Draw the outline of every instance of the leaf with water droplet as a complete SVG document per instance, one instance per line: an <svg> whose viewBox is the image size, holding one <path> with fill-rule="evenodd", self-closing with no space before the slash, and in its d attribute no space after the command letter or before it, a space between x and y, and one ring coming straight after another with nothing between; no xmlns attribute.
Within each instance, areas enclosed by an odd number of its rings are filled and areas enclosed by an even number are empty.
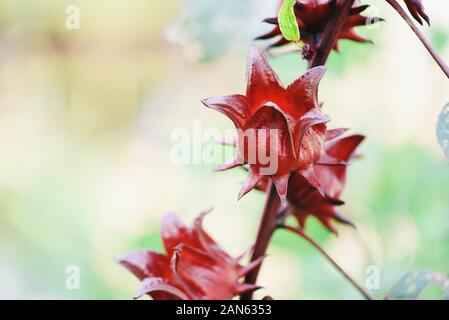
<svg viewBox="0 0 449 320"><path fill-rule="evenodd" d="M444 152L447 158L448 157L449 159L449 103L445 105L445 106L440 114L437 126L437 135L438 141Z"/></svg>

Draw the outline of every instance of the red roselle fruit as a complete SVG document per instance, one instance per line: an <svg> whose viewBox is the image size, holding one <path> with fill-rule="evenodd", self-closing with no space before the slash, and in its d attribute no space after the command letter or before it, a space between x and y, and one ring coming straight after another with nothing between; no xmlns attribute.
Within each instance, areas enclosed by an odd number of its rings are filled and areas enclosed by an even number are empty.
<svg viewBox="0 0 449 320"><path fill-rule="evenodd" d="M185 226L174 213L166 213L162 219L161 234L166 253L164 254L146 250L122 254L116 258L116 261L125 267L142 281L141 285L134 295L135 299L146 294L157 300L170 300L174 299L191 300L227 300L246 292L250 292L260 288L254 285L241 284L240 279L261 263L262 258L245 267L239 263L240 258L233 258L220 248L216 243L202 228L202 222L207 211L196 219L192 227Z"/></svg>
<svg viewBox="0 0 449 320"><path fill-rule="evenodd" d="M325 29L326 25L329 21L337 5L337 0L298 0L294 7L294 11L301 35L301 41L307 44L308 50L316 48ZM376 17L366 17L360 14L370 6L366 5L360 5L360 1L356 1L353 6L341 30L338 35L337 39L346 39L358 42L370 42L358 34L354 28L380 21L383 19ZM279 47L290 43L282 35L278 23L277 17L264 19L264 22L276 25L271 31L256 38L256 40L277 39L270 47ZM338 41L335 42L334 49L338 51ZM305 59L310 60L310 55L304 55Z"/></svg>
<svg viewBox="0 0 449 320"><path fill-rule="evenodd" d="M239 194L239 199L254 188L262 178L266 177L272 180L282 201L285 205L288 181L292 172L296 172L301 175L313 186L321 191L314 169L318 165L342 165L342 162L328 155L323 148L326 135L326 123L330 119L321 112L321 107L317 100L318 85L325 72L325 68L320 66L309 70L286 88L283 87L276 73L272 70L265 57L256 47L250 51L248 63L248 81L246 95L233 95L203 99L203 104L226 115L234 124L237 130L237 157L232 161L216 169L224 170L247 164L249 168L248 176ZM260 155L265 153L269 148L269 155L266 159Z"/></svg>

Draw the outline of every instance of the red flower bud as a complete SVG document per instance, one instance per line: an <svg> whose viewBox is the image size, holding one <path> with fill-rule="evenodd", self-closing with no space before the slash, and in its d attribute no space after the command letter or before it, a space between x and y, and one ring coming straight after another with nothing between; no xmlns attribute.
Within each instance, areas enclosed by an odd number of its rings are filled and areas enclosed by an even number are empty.
<svg viewBox="0 0 449 320"><path fill-rule="evenodd" d="M191 300L213 300L230 299L245 292L254 291L260 287L244 284L238 281L254 268L260 264L261 260L256 261L245 267L239 263L239 258L233 258L220 248L215 242L202 228L202 222L206 213L201 214L195 221L192 227L185 226L174 213L166 213L163 218L161 228L161 233L166 255L147 250L127 253L120 255L116 260L142 281L140 288L135 292L135 299L146 294L157 300L170 300L174 299Z"/></svg>
<svg viewBox="0 0 449 320"><path fill-rule="evenodd" d="M301 35L301 41L309 45L313 48L317 47L321 35L324 31L325 27L337 5L337 0L297 0L294 11ZM370 42L361 36L355 31L355 27L383 20L381 18L373 17L365 17L360 14L370 6L366 5L360 5L359 1L356 1L347 19L344 24L340 33L337 39L346 39L358 42ZM278 23L278 19L276 17L263 20L276 26L269 32L256 38L256 40L261 40L279 38L277 41L270 45L270 48L282 46L290 43L282 35ZM338 40L335 44L334 49L338 51ZM304 56L307 59L311 57Z"/></svg>
<svg viewBox="0 0 449 320"><path fill-rule="evenodd" d="M254 188L261 179L266 176L272 180L276 187L281 200L285 202L289 176L294 171L299 171L313 186L316 180L313 169L314 165L318 163L332 165L338 162L324 152L323 145L326 134L326 123L330 119L321 112L321 107L317 100L318 85L325 72L325 68L320 66L309 70L286 88L282 86L276 73L272 70L265 57L258 49L253 48L249 54L248 69L248 81L246 95L235 95L203 99L203 104L224 114L231 119L238 130L237 158L227 164L220 166L217 170L225 170L245 164L249 164L249 174L239 194L239 199ZM269 154L269 162L259 155L265 153Z"/></svg>
<svg viewBox="0 0 449 320"><path fill-rule="evenodd" d="M424 11L424 7L420 0L404 0L408 9L413 17L421 24L423 24L422 18L426 21L429 26L430 24L430 19L426 13Z"/></svg>

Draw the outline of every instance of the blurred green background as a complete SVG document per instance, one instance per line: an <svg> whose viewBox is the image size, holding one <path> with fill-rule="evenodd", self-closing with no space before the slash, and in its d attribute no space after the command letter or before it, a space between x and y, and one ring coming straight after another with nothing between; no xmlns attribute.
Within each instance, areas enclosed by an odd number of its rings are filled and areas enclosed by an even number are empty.
<svg viewBox="0 0 449 320"><path fill-rule="evenodd" d="M206 228L224 248L236 255L248 248L254 240L264 196L253 191L237 204L236 197L246 173L240 170L211 174L212 165L176 165L169 159L173 144L169 136L176 129L192 130L193 121L200 121L203 128L232 128L232 124L223 116L201 106L200 99L211 96L244 92L246 56L252 38L269 27L260 23L261 19L274 14L275 0L231 1L193 0L175 1L134 0L58 1L0 0L0 298L129 299L139 283L133 276L113 262L113 257L122 252L146 248L162 250L159 234L159 220L164 211L172 208L188 223L202 210L213 205L216 209L206 219ZM351 165L347 187L343 197L347 204L339 211L358 225L356 230L341 225L337 239L311 218L307 228L343 267L363 284L366 279L366 266L376 265L380 267L381 287L371 293L381 298L404 273L424 267L449 274L449 164L438 145L435 133L438 114L449 100L449 83L405 24L383 1L367 1L376 5L371 12L388 20L375 27L361 28L360 32L374 41L375 45L343 42L340 53L333 53L318 95L334 127L348 127L368 137L361 149L364 157ZM315 250L293 235L279 232L275 237L261 273L259 297L269 294L278 299L314 298L359 299L359 294ZM449 61L447 0L424 1L433 26L422 28L445 59ZM285 84L291 81L306 69L297 53L269 58ZM66 7L72 3L80 7L81 27L78 31L65 28ZM66 289L66 268L71 265L80 266L80 290Z"/></svg>

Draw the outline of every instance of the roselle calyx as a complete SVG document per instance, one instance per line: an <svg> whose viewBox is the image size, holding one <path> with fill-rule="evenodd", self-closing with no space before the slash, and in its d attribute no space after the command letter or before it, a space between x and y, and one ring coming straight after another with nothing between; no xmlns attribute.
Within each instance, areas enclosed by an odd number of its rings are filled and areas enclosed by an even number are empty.
<svg viewBox="0 0 449 320"><path fill-rule="evenodd" d="M325 28L337 6L338 0L298 0L294 7L294 11L299 29L301 34L301 41L307 45L307 49L303 55L305 59L310 60L312 56L310 53L317 47ZM375 23L384 20L378 17L367 17L360 14L370 6L366 5L361 5L359 1L355 1L349 15L344 23L334 46L335 51L339 49L338 40L345 39L362 43L370 41L358 34L355 28L361 26ZM272 39L275 41L269 45L269 48L280 47L291 43L282 36L277 17L264 19L264 22L274 25L274 28L267 33L256 38L256 40L265 40Z"/></svg>
<svg viewBox="0 0 449 320"><path fill-rule="evenodd" d="M210 98L202 100L203 104L226 115L234 124L237 130L237 157L230 162L221 166L216 170L225 170L244 165L248 165L248 175L239 194L239 199L254 188L264 177L270 179L276 187L281 201L285 204L289 177L292 172L298 172L313 186L321 190L314 171L315 165L345 165L342 162L328 155L323 148L326 135L326 123L331 119L321 112L321 106L317 99L318 86L325 72L325 67L316 67L309 70L285 88L281 83L277 74L272 70L265 57L259 49L254 48L249 52L247 75L247 87L245 96L240 94Z"/></svg>
<svg viewBox="0 0 449 320"><path fill-rule="evenodd" d="M246 292L257 290L259 286L243 284L240 279L261 263L262 258L246 266L241 265L239 261L242 257L236 258L232 257L217 245L215 241L203 230L202 223L207 212L201 214L190 227L183 224L176 214L169 212L164 215L161 225L161 236L166 253L159 253L147 250L126 253L117 257L116 261L135 275L142 282L134 297L135 299L147 294L156 300L227 300Z"/></svg>

